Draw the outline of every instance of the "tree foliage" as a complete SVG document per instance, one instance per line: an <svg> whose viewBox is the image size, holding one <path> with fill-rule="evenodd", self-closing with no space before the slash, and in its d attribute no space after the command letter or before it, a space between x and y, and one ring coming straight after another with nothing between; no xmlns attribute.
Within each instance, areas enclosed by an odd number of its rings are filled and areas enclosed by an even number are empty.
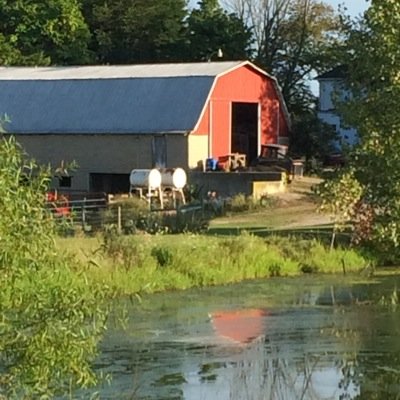
<svg viewBox="0 0 400 400"><path fill-rule="evenodd" d="M330 154L334 153L334 142L336 138L336 132L324 123L318 118L316 109L311 109L309 110L305 110L301 113L292 115L292 134L290 142L290 153L297 155L302 155L305 159L305 166L308 171L313 169L312 160L323 160Z"/></svg>
<svg viewBox="0 0 400 400"><path fill-rule="evenodd" d="M299 113L313 105L313 97L308 82L313 72L322 70L331 64L331 49L341 37L340 33L342 28L341 20L330 5L322 1L314 0L225 0L252 30L255 41L255 62L272 74L277 77L282 87L282 92L291 111Z"/></svg>
<svg viewBox="0 0 400 400"><path fill-rule="evenodd" d="M103 291L87 282L83 274L71 270L72 261L56 253L54 238L54 225L49 213L45 209L45 194L49 181L47 172L37 167L34 162L25 160L20 149L13 138L0 138L0 145L0 271L0 394L10 398L33 398L64 393L78 386L85 386L95 382L96 378L91 369L91 363L96 353L97 342L103 330L105 313L101 310Z"/></svg>
<svg viewBox="0 0 400 400"><path fill-rule="evenodd" d="M363 208L374 212L369 212L372 226L369 239L373 241L381 250L399 255L400 242L400 115L396 112L400 99L400 49L398 40L400 36L400 2L388 0L372 0L371 5L365 14L361 23L350 30L347 45L346 63L348 67L348 78L346 84L351 93L351 98L339 107L347 124L356 128L359 135L359 144L353 150L348 166L354 170L355 184L360 185L362 189L362 202L369 207ZM341 201L340 194L335 200Z"/></svg>
<svg viewBox="0 0 400 400"><path fill-rule="evenodd" d="M251 29L245 25L243 21L234 13L229 13L220 6L217 0L202 0L198 2L198 7L192 10L187 20L186 39L186 59L192 61L206 61L210 59L217 60L216 52L219 49L223 50L223 59L234 60L241 60L249 58L251 49L252 37Z"/></svg>
<svg viewBox="0 0 400 400"><path fill-rule="evenodd" d="M145 63L175 61L179 59L179 54L183 39L183 21L187 13L185 0L116 0L112 1L100 0L83 0L83 10L85 17L93 36L91 47L96 56L98 62L118 64L125 63Z"/></svg>
<svg viewBox="0 0 400 400"><path fill-rule="evenodd" d="M83 18L78 0L53 0L49 1L35 0L0 0L0 64L7 65L37 65L60 64L80 64L87 63L90 59L87 46L89 41L90 35L88 28Z"/></svg>

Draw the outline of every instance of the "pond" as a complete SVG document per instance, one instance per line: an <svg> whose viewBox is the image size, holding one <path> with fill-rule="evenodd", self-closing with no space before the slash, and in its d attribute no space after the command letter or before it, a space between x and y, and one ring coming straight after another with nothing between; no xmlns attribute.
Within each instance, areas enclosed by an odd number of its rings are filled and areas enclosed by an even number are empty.
<svg viewBox="0 0 400 400"><path fill-rule="evenodd" d="M112 323L102 344L102 352L95 369L113 376L109 383L104 381L97 389L102 399L128 399L153 400L174 399L197 400L251 400L274 399L292 400L325 399L400 399L400 310L397 306L397 288L400 283L400 276L389 276L363 280L349 276L333 277L304 276L300 278L279 278L248 282L237 285L152 295L126 302L127 318L124 328L120 323Z"/></svg>

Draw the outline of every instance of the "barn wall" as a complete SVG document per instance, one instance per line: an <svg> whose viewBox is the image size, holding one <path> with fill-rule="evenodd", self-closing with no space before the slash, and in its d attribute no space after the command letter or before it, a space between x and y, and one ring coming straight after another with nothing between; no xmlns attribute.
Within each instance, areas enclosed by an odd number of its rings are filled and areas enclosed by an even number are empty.
<svg viewBox="0 0 400 400"><path fill-rule="evenodd" d="M206 158L208 157L208 136L204 135L190 135L188 143L189 149L189 157L188 155L189 163L189 168L199 168L204 167Z"/></svg>
<svg viewBox="0 0 400 400"><path fill-rule="evenodd" d="M261 105L260 130L261 144L272 143L277 143L280 136L288 136L288 127L282 107L274 82L269 78L256 71L250 67L244 66L226 74L218 78L206 109L197 129L193 134L204 134L207 130L212 138L211 152L210 156L215 157L227 154L231 152L231 106L232 102L257 103ZM209 124L210 112L212 121L211 130Z"/></svg>
<svg viewBox="0 0 400 400"><path fill-rule="evenodd" d="M152 168L152 135L47 135L30 135L17 135L17 139L28 154L42 164L50 164L54 167L59 166L62 160L66 162L76 161L79 167L73 174L71 190L89 190L89 173L118 174L129 174L131 170L137 168L143 169ZM187 138L182 135L175 135L167 137L167 167L173 167L180 166L187 167Z"/></svg>
<svg viewBox="0 0 400 400"><path fill-rule="evenodd" d="M167 168L174 168L179 167L184 169L188 169L189 155L188 138L190 137L187 135L182 135L167 135Z"/></svg>

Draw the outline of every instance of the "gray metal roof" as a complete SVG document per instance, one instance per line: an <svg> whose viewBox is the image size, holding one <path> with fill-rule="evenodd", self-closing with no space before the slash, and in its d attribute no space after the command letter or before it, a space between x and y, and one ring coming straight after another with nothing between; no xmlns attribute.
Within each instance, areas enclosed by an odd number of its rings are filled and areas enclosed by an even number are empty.
<svg viewBox="0 0 400 400"><path fill-rule="evenodd" d="M117 134L148 133L185 133L195 129L211 91L216 78L241 66L249 66L273 80L281 97L280 89L275 79L249 62L232 61L234 62L219 62L114 66L44 67L0 67L0 115L7 114L11 121L5 128L9 133L34 133L38 134L53 133L113 133ZM281 98L285 113L290 123L283 98Z"/></svg>
<svg viewBox="0 0 400 400"><path fill-rule="evenodd" d="M128 78L174 77L201 76L216 76L235 68L246 62L241 61L229 61L225 62L184 63L164 64L123 65L115 66L79 66L57 67L0 67L0 80L14 80L18 79L29 80L56 80L60 79L64 80L75 79L105 79Z"/></svg>
<svg viewBox="0 0 400 400"><path fill-rule="evenodd" d="M314 79L319 80L324 80L339 79L343 79L347 77L348 75L348 67L344 65L340 65L322 74L319 75Z"/></svg>
<svg viewBox="0 0 400 400"><path fill-rule="evenodd" d="M9 133L138 133L185 132L193 130L199 118L215 78L211 77L176 77L178 78L120 79L88 80L0 81L0 114L6 113L12 122L5 127Z"/></svg>

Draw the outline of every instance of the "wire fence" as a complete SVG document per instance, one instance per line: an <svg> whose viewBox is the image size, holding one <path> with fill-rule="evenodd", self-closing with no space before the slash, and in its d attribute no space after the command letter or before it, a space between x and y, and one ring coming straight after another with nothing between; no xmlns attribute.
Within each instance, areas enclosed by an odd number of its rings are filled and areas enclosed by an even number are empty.
<svg viewBox="0 0 400 400"><path fill-rule="evenodd" d="M90 226L100 227L103 225L104 213L108 208L107 200L105 197L93 198L84 198L76 200L70 200L65 196L60 196L55 199L48 200L46 206L53 216L56 221L62 223L68 223L74 226L80 226L83 228Z"/></svg>
<svg viewBox="0 0 400 400"><path fill-rule="evenodd" d="M45 207L51 212L60 229L61 233L71 234L78 229L88 233L110 229L114 229L120 233L132 233L141 230L153 233L161 231L173 232L192 231L198 231L205 228L210 218L209 214L202 204L185 206L168 210L149 210L147 202L131 199L120 203L108 202L107 197L91 198L84 198L70 201L66 196L57 196L56 200L50 197Z"/></svg>

